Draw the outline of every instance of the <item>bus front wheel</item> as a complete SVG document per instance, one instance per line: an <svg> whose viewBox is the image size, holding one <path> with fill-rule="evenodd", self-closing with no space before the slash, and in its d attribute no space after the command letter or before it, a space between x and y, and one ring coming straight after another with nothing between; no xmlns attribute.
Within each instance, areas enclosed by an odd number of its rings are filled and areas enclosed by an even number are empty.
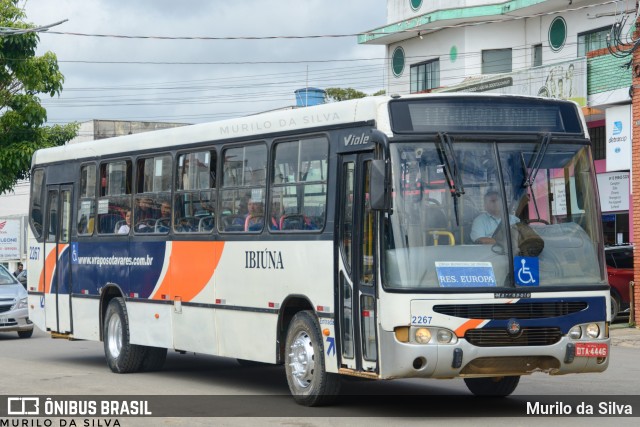
<svg viewBox="0 0 640 427"><path fill-rule="evenodd" d="M104 341L104 347L107 364L114 373L129 373L139 371L146 353L145 348L141 346L130 344L129 339L129 329L128 318L125 304L123 299L118 297L112 299L109 303L105 314L103 335Z"/></svg>
<svg viewBox="0 0 640 427"><path fill-rule="evenodd" d="M510 395L516 388L520 380L520 376L506 376L502 377L478 378L465 378L464 381L469 390L476 396L483 396L504 397Z"/></svg>
<svg viewBox="0 0 640 427"><path fill-rule="evenodd" d="M296 402L306 406L319 406L331 403L338 394L340 386L340 377L336 374L327 373L326 369L320 328L311 311L301 311L294 316L288 328L285 351L285 366L287 381L291 392Z"/></svg>

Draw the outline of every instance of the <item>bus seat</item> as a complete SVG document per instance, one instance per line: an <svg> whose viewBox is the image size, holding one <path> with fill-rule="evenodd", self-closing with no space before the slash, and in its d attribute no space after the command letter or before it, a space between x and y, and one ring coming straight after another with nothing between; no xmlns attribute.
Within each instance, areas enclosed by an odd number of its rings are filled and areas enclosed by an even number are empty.
<svg viewBox="0 0 640 427"><path fill-rule="evenodd" d="M153 219L148 219L141 221L134 226L134 231L138 233L150 233L154 232L155 226L155 220Z"/></svg>
<svg viewBox="0 0 640 427"><path fill-rule="evenodd" d="M178 232L190 232L197 231L198 218L190 216L185 216L187 217L182 217L177 219L175 223L175 230Z"/></svg>
<svg viewBox="0 0 640 427"><path fill-rule="evenodd" d="M199 219L198 226L198 231L202 232L206 232L210 231L214 228L215 224L215 218L212 216L206 216L208 217L203 217Z"/></svg>
<svg viewBox="0 0 640 427"><path fill-rule="evenodd" d="M125 224L126 222L123 218L122 220L118 220L115 224L114 229L114 233L118 233L119 230L121 226Z"/></svg>
<svg viewBox="0 0 640 427"><path fill-rule="evenodd" d="M303 230L305 227L305 217L301 214L290 214L284 215L280 218L280 224L279 226L280 230Z"/></svg>
<svg viewBox="0 0 640 427"><path fill-rule="evenodd" d="M223 231L245 231L245 215L233 214L231 215L227 215L222 217L223 225Z"/></svg>
<svg viewBox="0 0 640 427"><path fill-rule="evenodd" d="M443 209L437 206L430 205L424 210L425 220L425 228L426 235L425 242L427 246L436 245L447 244L451 245L455 244L453 234L444 235L435 233L437 231L449 231L449 221ZM447 239L441 243L440 239Z"/></svg>
<svg viewBox="0 0 640 427"><path fill-rule="evenodd" d="M100 228L98 232L106 234L111 234L115 233L115 226L117 222L123 219L121 215L115 214L105 214L100 216L99 223Z"/></svg>
<svg viewBox="0 0 640 427"><path fill-rule="evenodd" d="M165 233L169 232L171 224L171 222L170 218L166 217L165 218L161 218L155 221L154 232L157 233Z"/></svg>

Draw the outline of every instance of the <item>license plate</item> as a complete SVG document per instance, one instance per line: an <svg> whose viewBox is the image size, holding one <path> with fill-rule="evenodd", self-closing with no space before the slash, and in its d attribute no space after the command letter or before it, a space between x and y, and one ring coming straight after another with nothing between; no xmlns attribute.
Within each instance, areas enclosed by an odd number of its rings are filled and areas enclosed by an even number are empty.
<svg viewBox="0 0 640 427"><path fill-rule="evenodd" d="M608 345L605 343L576 343L576 357L604 357L608 356Z"/></svg>
<svg viewBox="0 0 640 427"><path fill-rule="evenodd" d="M0 324L4 324L8 322L8 318L5 316L0 316Z"/></svg>

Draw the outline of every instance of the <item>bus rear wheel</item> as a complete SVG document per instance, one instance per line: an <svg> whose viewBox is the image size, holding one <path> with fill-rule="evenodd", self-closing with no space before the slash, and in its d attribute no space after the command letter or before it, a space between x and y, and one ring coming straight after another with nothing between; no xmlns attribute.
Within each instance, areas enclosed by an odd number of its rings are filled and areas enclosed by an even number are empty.
<svg viewBox="0 0 640 427"><path fill-rule="evenodd" d="M520 380L520 376L506 376L502 377L476 378L465 378L464 381L469 390L476 396L483 396L504 397L510 395L516 388Z"/></svg>
<svg viewBox="0 0 640 427"><path fill-rule="evenodd" d="M105 356L109 367L115 373L127 373L136 372L140 370L146 351L145 347L131 344L130 343L128 318L125 304L123 299L118 297L111 300L108 305L105 315L103 327L103 333Z"/></svg>
<svg viewBox="0 0 640 427"><path fill-rule="evenodd" d="M295 401L303 406L318 406L330 404L337 397L340 386L340 377L336 374L326 373L325 361L320 328L311 311L301 311L294 316L289 326L286 339L285 353L285 368L288 385Z"/></svg>

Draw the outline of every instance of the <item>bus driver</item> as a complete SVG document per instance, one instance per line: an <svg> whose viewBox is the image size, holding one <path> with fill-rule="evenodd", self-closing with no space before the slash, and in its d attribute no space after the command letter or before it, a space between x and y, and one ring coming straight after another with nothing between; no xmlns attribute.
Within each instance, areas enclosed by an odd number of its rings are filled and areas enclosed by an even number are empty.
<svg viewBox="0 0 640 427"><path fill-rule="evenodd" d="M473 242L483 244L495 244L496 240L492 237L502 220L502 213L503 209L499 192L494 189L490 189L485 193L484 200L485 211L476 217L473 222L470 236ZM509 215L510 226L519 222L519 219L513 215Z"/></svg>

